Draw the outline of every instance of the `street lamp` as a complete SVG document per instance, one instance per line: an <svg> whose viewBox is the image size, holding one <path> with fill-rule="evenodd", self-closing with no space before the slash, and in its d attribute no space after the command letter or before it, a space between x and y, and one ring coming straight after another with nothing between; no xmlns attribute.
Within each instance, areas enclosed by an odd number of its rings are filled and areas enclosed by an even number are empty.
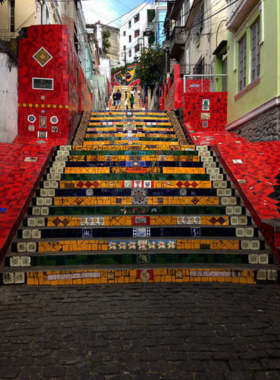
<svg viewBox="0 0 280 380"><path fill-rule="evenodd" d="M153 33L152 29L149 27L147 27L144 32L143 35L146 37L150 37Z"/></svg>

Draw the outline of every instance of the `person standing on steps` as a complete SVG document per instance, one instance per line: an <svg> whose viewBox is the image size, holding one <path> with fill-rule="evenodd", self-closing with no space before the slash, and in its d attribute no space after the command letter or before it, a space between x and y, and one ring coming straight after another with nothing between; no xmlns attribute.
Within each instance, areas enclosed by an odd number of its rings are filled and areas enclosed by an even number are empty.
<svg viewBox="0 0 280 380"><path fill-rule="evenodd" d="M121 93L119 89L118 89L116 93L116 105L115 110L117 110L118 106L120 110L121 102Z"/></svg>
<svg viewBox="0 0 280 380"><path fill-rule="evenodd" d="M125 93L125 106L128 111L128 104L130 97L129 98L129 94L126 90Z"/></svg>
<svg viewBox="0 0 280 380"><path fill-rule="evenodd" d="M134 95L131 93L130 97L131 109L133 109L134 101Z"/></svg>

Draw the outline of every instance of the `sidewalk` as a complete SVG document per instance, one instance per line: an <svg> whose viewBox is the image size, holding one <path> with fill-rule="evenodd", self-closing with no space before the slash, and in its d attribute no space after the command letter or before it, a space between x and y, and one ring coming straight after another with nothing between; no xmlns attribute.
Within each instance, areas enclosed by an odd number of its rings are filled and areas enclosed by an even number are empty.
<svg viewBox="0 0 280 380"><path fill-rule="evenodd" d="M216 284L141 284L56 287L42 286L38 287L28 286L1 287L0 292L0 379L65 380L213 380L247 380L280 379L280 289L278 285L246 285Z"/></svg>

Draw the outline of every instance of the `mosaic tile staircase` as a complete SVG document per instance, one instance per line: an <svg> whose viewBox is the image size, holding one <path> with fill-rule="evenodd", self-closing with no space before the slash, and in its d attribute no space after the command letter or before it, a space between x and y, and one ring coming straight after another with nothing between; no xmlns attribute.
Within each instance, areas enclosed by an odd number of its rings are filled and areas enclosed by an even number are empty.
<svg viewBox="0 0 280 380"><path fill-rule="evenodd" d="M116 86L118 87L114 87L112 94L118 90L118 89L120 90L122 94L121 101L121 105L120 109L122 110L126 110L126 107L124 103L125 101L125 91L128 91L130 94L130 92L133 88L133 86L126 86L128 87L122 86ZM133 110L140 110L142 109L137 95L137 90L135 93L134 99L134 103ZM113 104L113 100L110 107L110 110L115 110L115 106ZM128 102L128 107L130 111L131 105L130 107L130 102Z"/></svg>
<svg viewBox="0 0 280 380"><path fill-rule="evenodd" d="M273 256L237 193L213 152L206 146L195 146L189 145L174 114L162 112L105 112L97 111L92 113L87 129L78 134L80 139L84 136L82 145L62 146L55 152L18 232L5 259L5 266L2 270L4 283L53 284L110 283L150 281L158 282L175 281L222 281L248 283L264 280L277 281L277 268L273 263Z"/></svg>

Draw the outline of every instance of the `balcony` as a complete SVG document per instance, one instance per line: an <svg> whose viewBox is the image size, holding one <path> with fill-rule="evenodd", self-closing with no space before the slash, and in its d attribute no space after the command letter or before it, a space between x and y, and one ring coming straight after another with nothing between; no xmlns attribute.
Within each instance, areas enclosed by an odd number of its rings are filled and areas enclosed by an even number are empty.
<svg viewBox="0 0 280 380"><path fill-rule="evenodd" d="M186 32L184 26L175 26L171 37L171 41L170 58L180 59L180 56L183 50L184 50L186 39Z"/></svg>

